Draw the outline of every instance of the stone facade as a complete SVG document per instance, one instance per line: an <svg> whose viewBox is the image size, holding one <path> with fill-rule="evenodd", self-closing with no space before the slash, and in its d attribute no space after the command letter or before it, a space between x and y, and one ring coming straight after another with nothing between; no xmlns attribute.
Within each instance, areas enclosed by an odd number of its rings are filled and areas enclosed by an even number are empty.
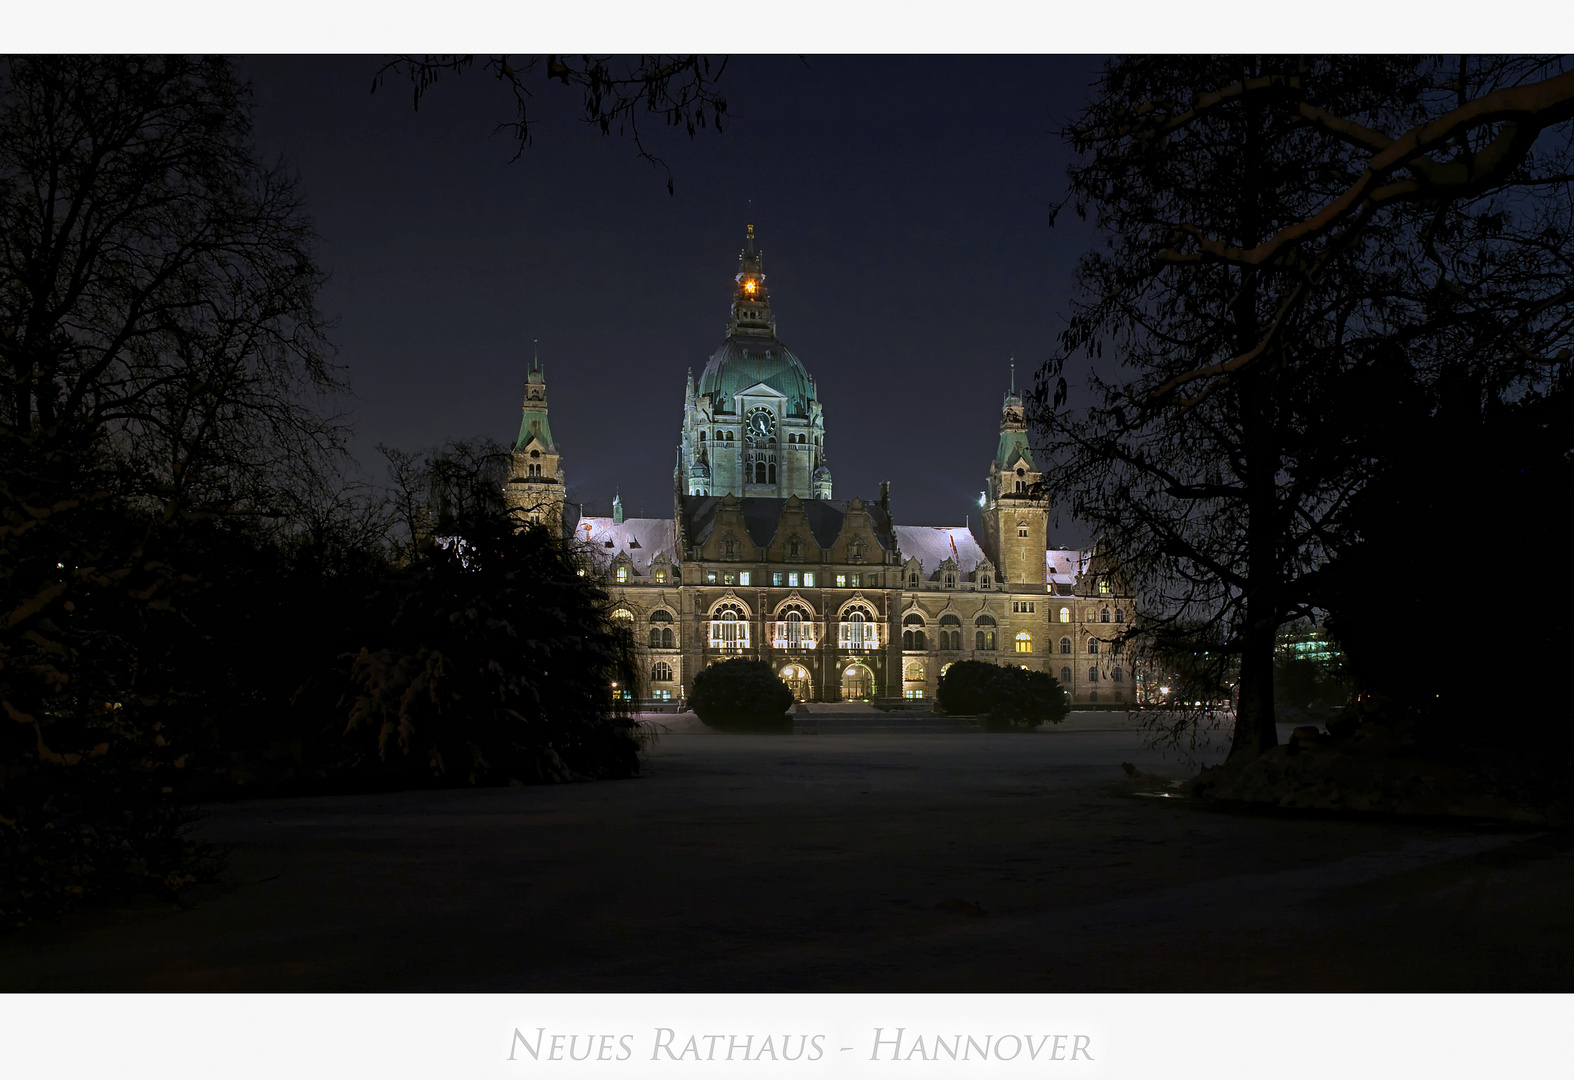
<svg viewBox="0 0 1574 1080"><path fill-rule="evenodd" d="M822 403L803 364L779 342L751 226L737 276L726 340L709 361L698 384L688 376L674 479L674 512L671 518L625 518L618 498L612 516L566 519L558 452L547 427L544 376L533 362L507 496L535 525L565 529L613 597L614 617L627 621L642 652L645 699L682 700L696 672L715 660L744 655L771 663L801 700L932 698L946 665L964 659L1017 664L1056 675L1080 703L1135 702L1138 689L1113 640L1132 616L1133 603L1117 575L1092 553L1050 547L1045 479L1034 464L1020 392L1004 394L995 455L989 464L980 527L896 525L887 483L876 501L832 499Z"/></svg>

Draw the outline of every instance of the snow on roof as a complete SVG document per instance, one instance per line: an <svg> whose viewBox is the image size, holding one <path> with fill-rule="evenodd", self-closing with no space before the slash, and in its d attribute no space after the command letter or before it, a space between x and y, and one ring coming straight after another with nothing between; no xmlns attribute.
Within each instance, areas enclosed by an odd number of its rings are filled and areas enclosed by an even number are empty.
<svg viewBox="0 0 1574 1080"><path fill-rule="evenodd" d="M1085 569L1088 553L1067 549L1052 549L1046 551L1046 583L1070 585L1074 583L1074 576Z"/></svg>
<svg viewBox="0 0 1574 1080"><path fill-rule="evenodd" d="M948 559L954 560L963 575L971 574L987 558L968 527L897 526L895 528L899 548L903 559L918 558L927 576L937 570L942 562Z"/></svg>
<svg viewBox="0 0 1574 1080"><path fill-rule="evenodd" d="M587 545L598 566L605 567L620 552L626 553L632 561L636 575L644 576L657 555L664 555L670 561L675 561L675 532L671 518L628 518L616 525L611 517L584 516L574 528L574 539Z"/></svg>

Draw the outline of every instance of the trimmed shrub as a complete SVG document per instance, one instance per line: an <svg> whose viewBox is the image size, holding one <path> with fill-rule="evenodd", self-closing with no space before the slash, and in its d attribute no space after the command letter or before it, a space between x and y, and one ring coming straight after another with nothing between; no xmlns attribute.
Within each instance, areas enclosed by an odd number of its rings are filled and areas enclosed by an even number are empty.
<svg viewBox="0 0 1574 1080"><path fill-rule="evenodd" d="M751 659L737 658L710 665L696 675L690 697L690 703L696 715L705 725L722 730L747 731L789 731L792 723L786 712L794 703L793 693L766 663Z"/></svg>
<svg viewBox="0 0 1574 1080"><path fill-rule="evenodd" d="M937 700L942 710L950 715L980 715L988 711L988 686L1003 669L997 665L975 660L954 662L941 677L937 690Z"/></svg>
<svg viewBox="0 0 1574 1080"><path fill-rule="evenodd" d="M936 694L942 709L953 715L984 715L986 729L992 731L1031 731L1045 723L1060 723L1070 710L1066 692L1052 675L1015 666L999 666L977 661L961 661L950 666L941 680Z"/></svg>

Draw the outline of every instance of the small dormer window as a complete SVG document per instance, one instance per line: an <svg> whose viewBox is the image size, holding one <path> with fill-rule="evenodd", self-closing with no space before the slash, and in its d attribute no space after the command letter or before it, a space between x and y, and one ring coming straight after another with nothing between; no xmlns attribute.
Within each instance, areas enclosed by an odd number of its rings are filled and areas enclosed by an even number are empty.
<svg viewBox="0 0 1574 1080"><path fill-rule="evenodd" d="M988 574L980 575L979 584L981 588L986 589L991 588L991 578Z"/></svg>
<svg viewBox="0 0 1574 1080"><path fill-rule="evenodd" d="M618 566L615 575L617 582L622 583L627 583L629 576L629 571L627 566Z"/></svg>
<svg viewBox="0 0 1574 1080"><path fill-rule="evenodd" d="M943 581L945 589L952 589L955 587L956 579L954 574L949 572L944 575Z"/></svg>
<svg viewBox="0 0 1574 1080"><path fill-rule="evenodd" d="M603 541L603 546L607 548L613 548L615 545L614 539L608 538Z"/></svg>

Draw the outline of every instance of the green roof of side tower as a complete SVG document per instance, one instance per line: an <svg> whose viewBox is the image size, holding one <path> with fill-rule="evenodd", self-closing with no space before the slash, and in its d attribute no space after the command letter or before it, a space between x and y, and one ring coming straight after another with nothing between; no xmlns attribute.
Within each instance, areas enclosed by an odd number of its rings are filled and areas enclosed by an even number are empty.
<svg viewBox="0 0 1574 1080"><path fill-rule="evenodd" d="M755 252L753 224L748 225L747 248L741 253L726 339L702 371L697 390L700 395L710 395L717 413L731 410L735 393L763 382L787 397L787 415L808 416L809 402L815 400L815 384L798 358L778 340L764 275L761 269L761 253Z"/></svg>
<svg viewBox="0 0 1574 1080"><path fill-rule="evenodd" d="M544 373L539 357L538 348L533 348L533 359L528 371L523 406L522 422L514 449L522 449L534 438L539 438L550 452L556 453L549 425Z"/></svg>

